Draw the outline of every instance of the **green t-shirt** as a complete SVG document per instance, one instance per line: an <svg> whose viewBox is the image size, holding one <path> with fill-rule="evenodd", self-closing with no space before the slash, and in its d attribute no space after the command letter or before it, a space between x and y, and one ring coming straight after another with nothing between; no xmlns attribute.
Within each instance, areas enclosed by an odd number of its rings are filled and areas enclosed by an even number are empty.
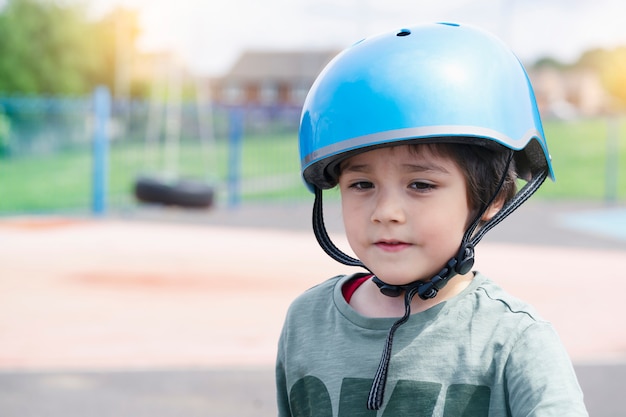
<svg viewBox="0 0 626 417"><path fill-rule="evenodd" d="M551 324L538 317L531 307L509 295L487 278L477 273L470 285L460 294L425 311L411 315L410 319L396 330L383 405L379 412L366 410L367 398L382 352L388 331L396 319L364 317L351 308L342 295L341 287L351 276L335 277L307 291L295 300L289 308L280 339L276 367L276 376L279 416L349 417L370 416L436 416L455 417L512 416L539 417L547 416L570 417L587 416L580 389L569 358Z"/></svg>

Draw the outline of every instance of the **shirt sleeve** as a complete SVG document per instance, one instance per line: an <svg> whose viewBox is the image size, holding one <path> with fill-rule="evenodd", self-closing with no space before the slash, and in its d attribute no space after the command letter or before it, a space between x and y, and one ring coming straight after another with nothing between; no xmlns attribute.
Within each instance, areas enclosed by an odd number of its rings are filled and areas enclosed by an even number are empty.
<svg viewBox="0 0 626 417"><path fill-rule="evenodd" d="M289 315L288 314L282 329L278 344L277 355L275 365L275 377L277 401L278 417L291 417L291 413L285 365L285 333L287 332Z"/></svg>
<svg viewBox="0 0 626 417"><path fill-rule="evenodd" d="M548 322L535 322L526 329L520 336L513 347L506 365L505 374L505 381L509 402L510 412L513 417L554 417L560 416L579 417L589 417L583 401L583 395L570 360L554 328Z"/></svg>
<svg viewBox="0 0 626 417"><path fill-rule="evenodd" d="M285 370L282 362L279 357L276 363L276 385L277 399L278 417L291 417L291 413L289 403L289 398L287 389L286 382Z"/></svg>

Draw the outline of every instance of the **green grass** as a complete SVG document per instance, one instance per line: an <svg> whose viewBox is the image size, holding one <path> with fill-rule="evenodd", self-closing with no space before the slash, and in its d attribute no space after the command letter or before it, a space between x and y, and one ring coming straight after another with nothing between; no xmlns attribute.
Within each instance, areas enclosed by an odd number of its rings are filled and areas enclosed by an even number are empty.
<svg viewBox="0 0 626 417"><path fill-rule="evenodd" d="M91 162L89 156L82 152L69 152L58 155L40 156L30 158L10 159L0 160L0 211L5 212L28 211L38 211L63 208L88 207L90 199L91 175Z"/></svg>
<svg viewBox="0 0 626 417"><path fill-rule="evenodd" d="M616 150L610 153L610 157L619 162L618 176L614 188L617 200L626 201L626 119L612 127L603 119L590 119L573 122L549 121L544 126L550 149L557 181L553 184L549 179L533 198L581 200L601 200L607 198L607 147L609 132L619 131L619 143ZM0 159L0 213L35 212L62 210L89 210L91 199L92 160L90 147L54 154ZM258 201L310 199L310 194L300 181L296 133L291 134L250 136L245 138L241 156L243 201ZM141 143L114 142L111 146L109 158L109 203L113 208L133 205L132 189L135 179L141 174L161 175L167 172L167 154L162 148L146 147ZM170 169L180 177L198 178L216 184L221 199L225 197L228 174L228 147L225 140L218 140L216 144L208 149L185 141L181 144L176 165Z"/></svg>
<svg viewBox="0 0 626 417"><path fill-rule="evenodd" d="M545 124L544 128L553 162L553 167L556 179L554 183L548 180L538 192L536 197L550 199L603 200L615 193L616 198L622 201L626 199L626 120L608 122L604 119L592 119L573 122L551 121ZM610 157L617 162L618 167L612 172L607 172L607 161ZM609 141L616 141L616 137L619 143L609 146ZM616 184L610 188L607 192L607 184ZM617 149L609 151L614 145Z"/></svg>
<svg viewBox="0 0 626 417"><path fill-rule="evenodd" d="M33 212L64 210L90 210L92 185L92 161L91 148L87 147L55 154L0 159L0 213ZM133 204L132 188L137 177L143 175L167 178L187 178L198 179L215 185L222 198L227 191L229 152L227 142L222 140L207 148L187 141L181 143L175 163L171 164L167 159L175 153L165 151L163 147L147 147L142 143L112 143L109 154L108 198L110 206L121 207ZM246 136L241 154L241 185L244 201L301 198L310 196L300 180L296 135Z"/></svg>

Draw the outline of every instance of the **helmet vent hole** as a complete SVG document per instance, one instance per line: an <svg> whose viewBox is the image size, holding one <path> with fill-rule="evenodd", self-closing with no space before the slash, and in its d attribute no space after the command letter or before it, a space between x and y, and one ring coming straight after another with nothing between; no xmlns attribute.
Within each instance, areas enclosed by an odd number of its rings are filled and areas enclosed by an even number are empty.
<svg viewBox="0 0 626 417"><path fill-rule="evenodd" d="M400 31L395 35L399 37L407 36L411 34L411 31L408 29L400 29Z"/></svg>

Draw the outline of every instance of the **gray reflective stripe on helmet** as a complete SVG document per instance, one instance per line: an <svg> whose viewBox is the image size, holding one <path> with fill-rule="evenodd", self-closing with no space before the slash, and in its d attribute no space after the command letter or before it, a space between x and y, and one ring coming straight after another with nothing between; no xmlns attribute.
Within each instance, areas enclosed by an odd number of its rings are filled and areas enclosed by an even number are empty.
<svg viewBox="0 0 626 417"><path fill-rule="evenodd" d="M414 139L422 139L451 136L462 137L475 137L494 141L514 150L522 150L532 138L538 138L542 141L544 137L535 129L529 129L520 139L515 140L495 130L476 126L467 126L451 125L449 126L431 126L391 130L352 138L323 147L312 152L304 157L302 163L305 167L312 163L328 157L364 147L374 146L391 142L399 142Z"/></svg>

